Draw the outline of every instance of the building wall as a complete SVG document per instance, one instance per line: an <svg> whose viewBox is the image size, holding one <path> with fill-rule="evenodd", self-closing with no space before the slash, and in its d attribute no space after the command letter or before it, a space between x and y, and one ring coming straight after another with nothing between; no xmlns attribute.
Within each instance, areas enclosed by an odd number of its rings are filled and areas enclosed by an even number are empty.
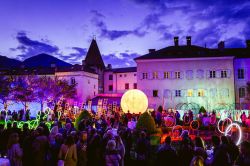
<svg viewBox="0 0 250 166"><path fill-rule="evenodd" d="M236 102L238 105L236 106L240 109L249 109L249 106L245 106L247 105L243 104L247 102L244 96L240 96L239 91L240 88L244 88L245 94L246 97L247 93L246 86L248 81L249 83L250 79L250 58L242 58L238 59L235 59L234 61L235 85ZM239 69L243 69L244 73L243 77L244 78L240 77Z"/></svg>
<svg viewBox="0 0 250 166"><path fill-rule="evenodd" d="M233 57L228 57L214 58L197 58L175 59L146 60L137 60L137 80L138 88L146 93L149 99L149 107L154 108L158 107L159 105L163 105L165 109L170 108L176 108L177 105L181 103L195 103L205 107L206 109L211 110L221 105L230 104L234 103L235 98L234 89L234 78ZM209 78L209 73L210 69L216 71L216 78ZM227 70L227 78L220 78L221 70ZM164 72L170 72L170 78L165 80L164 76ZM175 71L180 71L180 79L175 79ZM153 79L153 72L158 72L158 79ZM158 90L158 97L153 97L153 90ZM181 90L181 97L176 97L176 90ZM198 93L199 91L204 91L204 96L199 98ZM148 79L143 79L143 73L148 73ZM191 97L187 96L190 89L193 93ZM201 76L203 70L203 78L196 78ZM188 75L188 71L192 71L193 74L189 74ZM189 75L194 75L192 77Z"/></svg>
<svg viewBox="0 0 250 166"><path fill-rule="evenodd" d="M73 72L56 72L55 75L59 77L67 80L70 82L73 80L71 79L75 79L75 83L77 83L77 102L84 102L88 99L90 99L94 97L98 94L98 75L96 74L86 72L82 71L75 71Z"/></svg>
<svg viewBox="0 0 250 166"><path fill-rule="evenodd" d="M111 71L106 71L104 74L104 93L108 93L106 94L113 93L123 93L127 91L127 89L125 89L125 84L127 84L129 85L129 89L135 89L134 85L135 83L137 87L137 72L131 72L115 73ZM111 84L113 87L113 91L111 91L110 92L109 87ZM110 75L112 75L112 80L108 79L110 78Z"/></svg>

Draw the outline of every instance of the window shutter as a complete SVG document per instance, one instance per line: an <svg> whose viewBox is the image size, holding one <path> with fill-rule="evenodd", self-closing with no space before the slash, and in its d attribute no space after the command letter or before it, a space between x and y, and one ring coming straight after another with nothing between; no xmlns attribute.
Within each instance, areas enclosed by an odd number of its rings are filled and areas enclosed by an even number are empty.
<svg viewBox="0 0 250 166"><path fill-rule="evenodd" d="M152 80L153 78L153 72L148 72L148 79Z"/></svg>
<svg viewBox="0 0 250 166"><path fill-rule="evenodd" d="M164 72L163 71L159 71L158 74L158 78L160 79L164 79Z"/></svg>
<svg viewBox="0 0 250 166"><path fill-rule="evenodd" d="M172 98L176 97L176 90L172 90Z"/></svg>
<svg viewBox="0 0 250 166"><path fill-rule="evenodd" d="M170 77L171 79L175 79L175 72L173 71L170 72Z"/></svg>
<svg viewBox="0 0 250 166"><path fill-rule="evenodd" d="M207 78L210 78L210 70L207 70Z"/></svg>
<svg viewBox="0 0 250 166"><path fill-rule="evenodd" d="M184 72L182 71L180 71L180 79L183 79L184 75Z"/></svg>
<svg viewBox="0 0 250 166"><path fill-rule="evenodd" d="M227 78L230 78L231 76L231 70L227 70Z"/></svg>
<svg viewBox="0 0 250 166"><path fill-rule="evenodd" d="M143 73L140 73L139 75L139 79L142 80L143 78Z"/></svg>
<svg viewBox="0 0 250 166"><path fill-rule="evenodd" d="M186 97L187 96L186 93L187 90L183 89L181 91L181 97Z"/></svg>
<svg viewBox="0 0 250 166"><path fill-rule="evenodd" d="M221 78L221 70L216 70L216 78Z"/></svg>
<svg viewBox="0 0 250 166"><path fill-rule="evenodd" d="M199 90L195 89L193 91L193 96L196 97L198 96L198 91Z"/></svg>

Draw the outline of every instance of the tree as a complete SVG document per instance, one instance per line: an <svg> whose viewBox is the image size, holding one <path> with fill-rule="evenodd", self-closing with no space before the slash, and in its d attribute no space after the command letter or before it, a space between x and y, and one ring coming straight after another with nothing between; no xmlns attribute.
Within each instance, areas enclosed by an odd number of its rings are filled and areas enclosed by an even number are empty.
<svg viewBox="0 0 250 166"><path fill-rule="evenodd" d="M36 97L36 101L38 101L41 105L41 111L43 111L43 107L45 102L49 102L50 98L49 98L51 95L54 82L54 79L50 78L52 77L46 76L40 76L42 77L38 77L36 81L35 88L34 92Z"/></svg>
<svg viewBox="0 0 250 166"><path fill-rule="evenodd" d="M146 132L152 133L156 131L156 127L155 122L152 116L146 111L147 112L145 112L140 116L138 121L136 125L136 129L141 130L147 129L146 130L148 131Z"/></svg>
<svg viewBox="0 0 250 166"><path fill-rule="evenodd" d="M36 86L36 80L37 80L35 76L19 76L21 77L16 77L15 82L13 95L13 99L17 101L22 103L24 105L24 109L26 113L27 107L29 102L35 101L36 97L34 91L34 90Z"/></svg>
<svg viewBox="0 0 250 166"><path fill-rule="evenodd" d="M4 106L5 111L7 110L9 105L9 101L11 100L13 90L12 87L12 78L8 76L0 76L0 100L1 102Z"/></svg>

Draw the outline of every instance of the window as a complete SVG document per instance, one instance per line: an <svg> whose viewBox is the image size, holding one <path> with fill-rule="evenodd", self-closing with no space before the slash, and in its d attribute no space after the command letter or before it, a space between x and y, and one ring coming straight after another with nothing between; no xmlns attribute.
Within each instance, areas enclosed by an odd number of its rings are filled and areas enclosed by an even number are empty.
<svg viewBox="0 0 250 166"><path fill-rule="evenodd" d="M143 79L147 79L148 77L148 73L143 73L142 77L143 75Z"/></svg>
<svg viewBox="0 0 250 166"><path fill-rule="evenodd" d="M134 89L137 89L137 83L134 83L133 86Z"/></svg>
<svg viewBox="0 0 250 166"><path fill-rule="evenodd" d="M113 75L111 73L109 76L109 80L113 80Z"/></svg>
<svg viewBox="0 0 250 166"><path fill-rule="evenodd" d="M109 85L109 91L113 91L113 85Z"/></svg>
<svg viewBox="0 0 250 166"><path fill-rule="evenodd" d="M157 72L153 72L153 79L158 79L158 73Z"/></svg>
<svg viewBox="0 0 250 166"><path fill-rule="evenodd" d="M197 69L197 76L196 77L200 79L203 79L204 77L204 70L199 69L198 71Z"/></svg>
<svg viewBox="0 0 250 166"><path fill-rule="evenodd" d="M187 96L190 97L194 96L193 95L193 90L191 89L190 88L187 92Z"/></svg>
<svg viewBox="0 0 250 166"><path fill-rule="evenodd" d="M238 79L244 79L245 78L244 74L245 76L244 72L245 74L244 69L238 69Z"/></svg>
<svg viewBox="0 0 250 166"><path fill-rule="evenodd" d="M180 79L180 73L181 72L177 71L175 73L175 79Z"/></svg>
<svg viewBox="0 0 250 166"><path fill-rule="evenodd" d="M209 78L216 78L216 71L214 70L210 71L209 72Z"/></svg>
<svg viewBox="0 0 250 166"><path fill-rule="evenodd" d="M198 97L204 97L205 93L203 89L199 89L198 92L197 96L198 94Z"/></svg>
<svg viewBox="0 0 250 166"><path fill-rule="evenodd" d="M175 90L175 96L177 97L181 97L181 90Z"/></svg>
<svg viewBox="0 0 250 166"><path fill-rule="evenodd" d="M121 77L122 77L122 74L118 75Z"/></svg>
<svg viewBox="0 0 250 166"><path fill-rule="evenodd" d="M169 79L170 77L170 72L164 72L164 79Z"/></svg>
<svg viewBox="0 0 250 166"><path fill-rule="evenodd" d="M212 97L216 97L217 95L217 89L216 88L212 88L211 90L210 88L210 96Z"/></svg>
<svg viewBox="0 0 250 166"><path fill-rule="evenodd" d="M72 85L76 83L75 78L73 76L71 79L71 83Z"/></svg>
<svg viewBox="0 0 250 166"><path fill-rule="evenodd" d="M191 70L187 70L186 73L186 78L189 80L193 79L193 71Z"/></svg>
<svg viewBox="0 0 250 166"><path fill-rule="evenodd" d="M158 97L158 90L153 90L153 97Z"/></svg>
<svg viewBox="0 0 250 166"><path fill-rule="evenodd" d="M245 94L246 96L245 92L245 88L239 88L239 98L245 98Z"/></svg>
<svg viewBox="0 0 250 166"><path fill-rule="evenodd" d="M227 71L225 70L221 70L221 78L227 78Z"/></svg>
<svg viewBox="0 0 250 166"><path fill-rule="evenodd" d="M134 74L135 77L138 75Z"/></svg>
<svg viewBox="0 0 250 166"><path fill-rule="evenodd" d="M90 84L90 80L88 80L88 84Z"/></svg>
<svg viewBox="0 0 250 166"><path fill-rule="evenodd" d="M125 83L125 88L126 90L129 89L129 83Z"/></svg>
<svg viewBox="0 0 250 166"><path fill-rule="evenodd" d="M229 97L229 89L228 88L224 88L222 89L221 90L221 96L225 97Z"/></svg>
<svg viewBox="0 0 250 166"><path fill-rule="evenodd" d="M128 76L126 75L128 74L124 74L124 77Z"/></svg>
<svg viewBox="0 0 250 166"><path fill-rule="evenodd" d="M96 85L94 85L94 89L96 89Z"/></svg>

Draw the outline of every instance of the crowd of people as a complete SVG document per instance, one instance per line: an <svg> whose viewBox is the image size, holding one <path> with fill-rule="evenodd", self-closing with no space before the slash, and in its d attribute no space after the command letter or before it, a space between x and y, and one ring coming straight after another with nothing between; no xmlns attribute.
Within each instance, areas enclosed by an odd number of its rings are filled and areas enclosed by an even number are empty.
<svg viewBox="0 0 250 166"><path fill-rule="evenodd" d="M119 114L113 113L109 119L102 116L98 119L84 119L80 121L78 126L73 125L70 119L66 119L64 122L60 121L54 121L50 130L43 120L36 129L29 129L28 124L25 123L21 130L17 126L17 122L8 123L6 128L0 124L0 148L1 156L9 159L11 166L33 165L40 166L52 166L56 165L75 166L114 166L135 165L140 166L155 165L200 166L204 165L213 166L229 166L233 165L246 166L250 166L250 142L246 141L242 142L240 147L236 146L230 137L221 136L223 137L213 136L210 142L204 142L201 137L196 137L193 141L189 136L187 131L182 133L182 140L177 142L172 141L170 136L166 137L165 142L160 145L152 145L150 142L150 133L146 130L141 130L131 129L127 127L129 121L138 119L139 115L129 113L125 114L122 122ZM159 124L159 118L161 111L157 110L153 116L155 122Z"/></svg>

